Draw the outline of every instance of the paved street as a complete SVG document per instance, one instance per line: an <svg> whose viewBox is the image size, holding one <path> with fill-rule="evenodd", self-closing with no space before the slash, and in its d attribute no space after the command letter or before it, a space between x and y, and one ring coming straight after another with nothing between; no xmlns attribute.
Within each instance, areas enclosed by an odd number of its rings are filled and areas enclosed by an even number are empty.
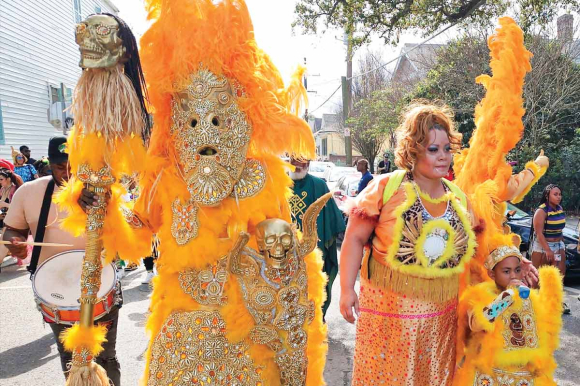
<svg viewBox="0 0 580 386"><path fill-rule="evenodd" d="M0 275L0 385L12 386L57 385L63 384L56 347L49 327L43 325L39 314L35 308L27 272L22 268L12 266L3 269ZM149 292L147 286L141 284L141 280L145 275L143 267L123 279L125 303L120 314L119 333L117 346L122 369L123 385L135 386L144 369L143 354L146 348L147 340L144 329ZM354 347L354 327L343 320L338 310L339 287L338 278L333 292L333 301L327 316L329 328L329 352L325 374L326 382L332 386L345 386L350 384L353 351ZM557 382L559 386L579 385L578 376L578 363L580 363L580 303L577 298L580 293L580 281L567 290L567 300L572 309L572 315L564 316L564 328L561 339L562 348L557 355L559 366L557 373Z"/></svg>

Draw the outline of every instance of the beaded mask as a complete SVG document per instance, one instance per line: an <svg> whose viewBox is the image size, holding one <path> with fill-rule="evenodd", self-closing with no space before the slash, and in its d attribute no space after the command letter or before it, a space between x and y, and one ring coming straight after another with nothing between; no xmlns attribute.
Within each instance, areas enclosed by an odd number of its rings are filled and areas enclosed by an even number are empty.
<svg viewBox="0 0 580 386"><path fill-rule="evenodd" d="M241 88L223 76L218 76L206 69L201 69L190 76L191 82L182 90L175 95L172 104L172 122L171 133L174 138L181 171L192 200L206 206L215 206L232 193L244 169L247 168L246 155L252 129L245 114L238 109L237 98L243 94Z"/></svg>

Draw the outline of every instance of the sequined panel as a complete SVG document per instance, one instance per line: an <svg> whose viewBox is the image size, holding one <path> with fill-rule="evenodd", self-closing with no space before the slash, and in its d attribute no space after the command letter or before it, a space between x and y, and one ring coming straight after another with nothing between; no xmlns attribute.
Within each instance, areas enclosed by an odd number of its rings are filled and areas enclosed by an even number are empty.
<svg viewBox="0 0 580 386"><path fill-rule="evenodd" d="M435 220L426 210L418 198L408 210L403 213L404 222L400 244L396 257L401 263L409 265L417 265L421 264L415 253L415 245L421 234L424 226L430 221ZM455 239L455 254L445 261L434 264L440 268L452 268L457 266L467 250L467 238L460 219L452 205L448 205L446 212L439 219L445 219L456 234ZM442 229L435 229L427 236L427 240L436 243L439 241L442 245L439 249L444 249L449 237L448 231ZM435 255L429 260L429 264L433 263L441 256ZM431 257L428 251L424 250L426 257Z"/></svg>
<svg viewBox="0 0 580 386"><path fill-rule="evenodd" d="M493 369L493 374L490 375L476 371L473 386L534 386L533 375L526 371L505 371L497 369Z"/></svg>
<svg viewBox="0 0 580 386"><path fill-rule="evenodd" d="M227 297L223 293L224 286L228 278L227 263L227 258L224 257L206 269L197 271L193 269L185 271L179 273L179 280L181 289L193 298L197 302L204 305L224 305L227 301Z"/></svg>
<svg viewBox="0 0 580 386"><path fill-rule="evenodd" d="M178 245L183 245L185 244L197 236L199 226L197 216L198 208L195 202L189 201L184 204L182 204L179 198L176 198L172 205L172 221L171 232Z"/></svg>
<svg viewBox="0 0 580 386"><path fill-rule="evenodd" d="M192 312L177 312L170 315L166 320L161 330L153 342L151 350L152 354L149 371L148 386L222 385L235 386L263 386L261 379L261 368L256 368L248 353L248 346L244 343L230 343L225 336L226 326L218 311L194 311Z"/></svg>
<svg viewBox="0 0 580 386"><path fill-rule="evenodd" d="M455 339L457 319L456 309L457 299L443 302L415 299L372 286L366 281L360 288L360 306L361 314L357 324L354 368L352 386L388 385L423 386L429 385L446 386L451 385L455 362Z"/></svg>
<svg viewBox="0 0 580 386"><path fill-rule="evenodd" d="M532 302L528 299L522 299L521 307L516 307L515 303L502 314L504 326L502 333L504 340L504 350L509 351L525 348L538 348L538 339L535 322L535 317Z"/></svg>
<svg viewBox="0 0 580 386"><path fill-rule="evenodd" d="M189 84L173 96L172 105L172 121L171 132L173 136L180 166L184 174L184 180L193 199L204 205L215 205L232 193L246 164L246 154L252 129L245 114L238 108L237 99L242 93L234 82L201 67L197 72L191 75ZM255 174L248 177L248 184L238 185L237 194L243 194L255 192L255 178L260 176Z"/></svg>

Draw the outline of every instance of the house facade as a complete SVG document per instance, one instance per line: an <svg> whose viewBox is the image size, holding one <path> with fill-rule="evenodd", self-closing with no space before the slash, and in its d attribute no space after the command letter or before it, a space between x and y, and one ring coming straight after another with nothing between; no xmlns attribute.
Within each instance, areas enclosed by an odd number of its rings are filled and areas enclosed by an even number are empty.
<svg viewBox="0 0 580 386"><path fill-rule="evenodd" d="M78 65L80 57L78 47L74 37L75 25L91 14L102 12L117 14L120 10L109 0L0 0L0 158L11 159L11 146L17 149L22 145L30 146L32 157L38 159L47 154L48 140L54 136L63 135L72 124L72 116L63 110L70 106L73 91L81 72Z"/></svg>
<svg viewBox="0 0 580 386"><path fill-rule="evenodd" d="M340 123L341 117L337 114L323 114L320 123L320 127L316 130L313 128L316 147L316 153L319 160L329 161L334 163L339 166L353 166L351 165L346 165L346 153L345 142ZM358 159L362 158L362 155L353 148L352 155L353 162Z"/></svg>

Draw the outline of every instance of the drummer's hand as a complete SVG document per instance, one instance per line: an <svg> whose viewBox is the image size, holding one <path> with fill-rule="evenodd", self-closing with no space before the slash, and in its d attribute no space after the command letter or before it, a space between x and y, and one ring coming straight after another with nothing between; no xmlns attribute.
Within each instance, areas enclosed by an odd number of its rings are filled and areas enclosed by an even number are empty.
<svg viewBox="0 0 580 386"><path fill-rule="evenodd" d="M359 316L359 303L358 296L353 288L341 291L340 301L339 303L340 307L340 311L345 320L350 323L354 323L355 319L353 312L353 307L357 317Z"/></svg>
<svg viewBox="0 0 580 386"><path fill-rule="evenodd" d="M11 240L10 240L12 244L7 244L6 246L9 251L10 251L11 255L20 259L26 259L27 257L27 245L23 244L26 240L16 237L12 237Z"/></svg>
<svg viewBox="0 0 580 386"><path fill-rule="evenodd" d="M78 203L85 212L91 207L97 207L99 204L98 199L98 195L95 193L90 191L86 188L82 188L81 194L79 198Z"/></svg>

